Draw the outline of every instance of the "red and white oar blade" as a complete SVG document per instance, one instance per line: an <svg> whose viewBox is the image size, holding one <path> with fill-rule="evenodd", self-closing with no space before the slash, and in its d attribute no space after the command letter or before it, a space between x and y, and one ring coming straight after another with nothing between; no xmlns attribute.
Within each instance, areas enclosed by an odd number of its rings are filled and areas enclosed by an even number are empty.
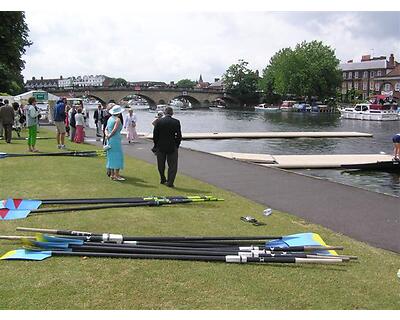
<svg viewBox="0 0 400 320"><path fill-rule="evenodd" d="M16 210L4 209L0 209L0 221L3 220L10 220L23 219L27 217L31 211L29 210Z"/></svg>

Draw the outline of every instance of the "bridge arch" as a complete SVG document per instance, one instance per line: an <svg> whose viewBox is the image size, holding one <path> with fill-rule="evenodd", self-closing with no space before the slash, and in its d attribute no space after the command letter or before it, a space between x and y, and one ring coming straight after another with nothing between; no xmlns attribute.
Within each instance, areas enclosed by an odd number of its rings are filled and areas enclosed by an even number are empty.
<svg viewBox="0 0 400 320"><path fill-rule="evenodd" d="M150 108L155 108L157 104L156 101L147 95L140 93L134 92L126 95L125 97L121 98L121 100L129 96L137 96L144 99L149 104Z"/></svg>
<svg viewBox="0 0 400 320"><path fill-rule="evenodd" d="M189 101L193 109L194 108L198 108L202 106L201 102L197 99L189 95L185 95L181 94L181 95L176 96L171 99L172 100L176 99L181 100L185 100Z"/></svg>

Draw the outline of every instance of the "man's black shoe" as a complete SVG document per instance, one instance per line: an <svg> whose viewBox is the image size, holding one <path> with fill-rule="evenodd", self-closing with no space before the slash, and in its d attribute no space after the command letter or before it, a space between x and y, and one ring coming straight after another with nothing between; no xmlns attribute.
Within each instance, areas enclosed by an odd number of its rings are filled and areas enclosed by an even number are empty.
<svg viewBox="0 0 400 320"><path fill-rule="evenodd" d="M160 184L166 184L168 182L166 180L162 180L161 179Z"/></svg>
<svg viewBox="0 0 400 320"><path fill-rule="evenodd" d="M173 185L174 184L166 183L166 186L172 188L176 187Z"/></svg>

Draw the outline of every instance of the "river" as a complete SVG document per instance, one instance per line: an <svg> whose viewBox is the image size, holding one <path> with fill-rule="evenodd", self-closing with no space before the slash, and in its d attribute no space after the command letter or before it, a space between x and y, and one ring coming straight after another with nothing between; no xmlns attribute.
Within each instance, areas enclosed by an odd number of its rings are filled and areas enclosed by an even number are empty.
<svg viewBox="0 0 400 320"><path fill-rule="evenodd" d="M228 151L233 152L260 153L276 155L303 154L374 154L383 152L387 154L392 154L393 146L391 139L394 134L400 131L400 121L366 121L346 119L341 119L339 114L321 113L306 113L288 112L268 113L261 111L249 111L221 109L214 109L184 110L176 110L174 116L181 121L182 132L238 132L261 131L354 131L374 134L372 138L312 138L290 139L261 139L193 140L183 141L181 146L208 152ZM339 170L314 169L312 170L292 170L300 173L331 180L337 182L400 197L400 174L396 173L376 172L354 172ZM152 128L151 122L154 118L155 113L147 110L135 110L138 120L138 132L150 132Z"/></svg>

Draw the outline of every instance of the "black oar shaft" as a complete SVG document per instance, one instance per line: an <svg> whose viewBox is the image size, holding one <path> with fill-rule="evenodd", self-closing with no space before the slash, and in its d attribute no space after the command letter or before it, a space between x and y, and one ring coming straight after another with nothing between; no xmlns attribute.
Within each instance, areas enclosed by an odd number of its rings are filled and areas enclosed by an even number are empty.
<svg viewBox="0 0 400 320"><path fill-rule="evenodd" d="M342 260L338 259L313 259L305 258L307 259L292 257L263 257L255 258L235 255L219 256L183 255L157 254L145 254L123 253L86 252L77 251L52 251L52 255L57 256L75 256L98 257L120 258L139 259L148 259L171 260L207 261L211 262L215 261L233 263L283 263L308 263L331 264L342 263Z"/></svg>

